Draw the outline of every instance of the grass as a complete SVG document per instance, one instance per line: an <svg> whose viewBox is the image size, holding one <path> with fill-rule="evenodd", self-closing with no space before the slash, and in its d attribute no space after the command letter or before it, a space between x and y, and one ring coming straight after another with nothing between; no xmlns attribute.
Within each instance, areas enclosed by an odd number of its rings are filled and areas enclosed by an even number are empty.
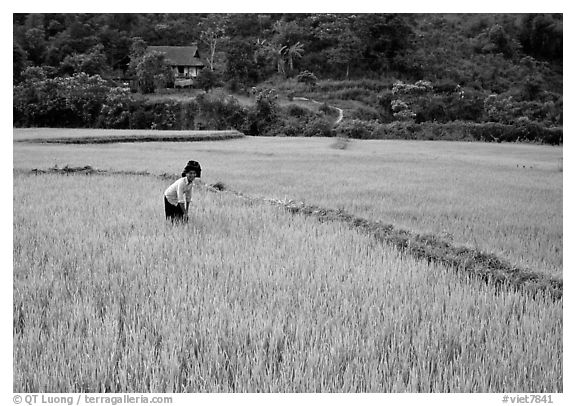
<svg viewBox="0 0 576 406"><path fill-rule="evenodd" d="M111 130L89 129L51 129L46 128L38 129L34 128L32 129L14 129L14 134L13 138L15 142L38 143L73 144L99 144L135 142L160 142L213 141L226 140L244 137L242 133L233 130L219 131L200 131L140 130Z"/></svg>
<svg viewBox="0 0 576 406"><path fill-rule="evenodd" d="M284 392L562 392L562 302L541 294L531 297L513 290L503 290L443 268L412 259L366 235L338 223L322 223L300 215L290 216L272 206L239 200L229 195L196 190L190 224L176 228L164 222L161 197L166 181L118 174L105 176L14 173L14 392L166 392L243 391ZM79 146L36 146L45 158L56 148L62 159L71 151L79 152ZM29 145L15 146L15 164L34 164L39 156L22 157ZM105 157L112 166L130 165L134 162L114 161L114 155ZM81 146L93 154L103 146Z"/></svg>
<svg viewBox="0 0 576 406"><path fill-rule="evenodd" d="M180 173L181 163L194 158L202 163L205 180L210 184L220 180L235 190L250 194L280 199L288 198L333 209L343 209L357 216L392 224L417 233L440 235L456 244L492 253L508 260L514 265L562 277L562 172L558 170L558 162L562 155L562 148L549 146L447 142L371 141L350 141L345 149L332 149L334 139L246 138L221 143L199 142L188 144L166 144L158 143L119 145L87 145L79 146L14 144L14 167L27 169L69 165L76 166L90 165L99 169L147 171L153 173Z"/></svg>
<svg viewBox="0 0 576 406"><path fill-rule="evenodd" d="M140 98L150 101L158 102L167 101L188 101L195 98L200 95L206 93L202 90L193 89L181 90L173 90L169 89L162 93L147 95L139 95ZM240 105L244 107L253 107L255 104L255 97L244 93L231 93L222 88L216 88L210 91L211 94L219 94L230 95L237 99ZM291 105L297 105L318 113L320 105L305 101L291 100L284 95L279 95L278 104L283 107Z"/></svg>
<svg viewBox="0 0 576 406"><path fill-rule="evenodd" d="M205 93L203 90L197 89L160 89L157 93L144 95L144 94L137 93L132 96L139 99L152 102L175 101L179 101L181 102L188 101L195 98L199 95Z"/></svg>

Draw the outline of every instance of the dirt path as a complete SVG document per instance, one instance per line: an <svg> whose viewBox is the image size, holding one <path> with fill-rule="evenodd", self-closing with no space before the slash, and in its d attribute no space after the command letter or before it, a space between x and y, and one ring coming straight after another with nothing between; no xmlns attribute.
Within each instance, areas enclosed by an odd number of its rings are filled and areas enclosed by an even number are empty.
<svg viewBox="0 0 576 406"><path fill-rule="evenodd" d="M333 123L336 125L342 121L343 117L343 110L340 108L333 106L329 106L331 107L337 110L338 110L339 114L335 122ZM292 99L302 101L309 101L313 103L319 104L323 104L322 103L312 99L310 99L303 97L295 97Z"/></svg>

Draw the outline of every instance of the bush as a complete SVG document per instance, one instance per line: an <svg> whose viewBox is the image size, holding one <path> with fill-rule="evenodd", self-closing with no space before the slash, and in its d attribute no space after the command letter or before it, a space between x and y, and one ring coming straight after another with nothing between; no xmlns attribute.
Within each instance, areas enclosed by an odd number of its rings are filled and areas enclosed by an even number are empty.
<svg viewBox="0 0 576 406"><path fill-rule="evenodd" d="M458 90L459 86L454 80L447 78L440 80L434 84L434 88L435 92L439 93L450 94L454 93Z"/></svg>
<svg viewBox="0 0 576 406"><path fill-rule="evenodd" d="M338 116L339 113L337 109L333 107L332 107L325 102L324 102L319 109L319 111L329 116Z"/></svg>
<svg viewBox="0 0 576 406"><path fill-rule="evenodd" d="M300 117L298 118L307 117L313 115L314 115L314 113L308 109L300 106L298 105L293 104L286 106L285 111L288 116L295 117Z"/></svg>
<svg viewBox="0 0 576 406"><path fill-rule="evenodd" d="M29 68L24 74L25 80L14 87L13 100L14 117L16 125L27 126L70 127L93 127L97 125L102 108L106 103L113 88L98 75L90 76L84 73L76 74L70 77L61 77L49 78L39 69Z"/></svg>
<svg viewBox="0 0 576 406"><path fill-rule="evenodd" d="M297 82L304 83L311 88L313 88L316 84L318 82L318 78L311 72L307 71L302 71L304 72L299 73L296 78Z"/></svg>
<svg viewBox="0 0 576 406"><path fill-rule="evenodd" d="M203 68L200 72L194 81L194 88L203 90L208 93L211 89L222 85L221 75L214 71L208 68Z"/></svg>
<svg viewBox="0 0 576 406"><path fill-rule="evenodd" d="M247 117L247 111L241 106L236 98L220 93L215 93L211 95L205 94L200 95L196 98L197 114L195 118L197 127L204 129L223 130L233 128L238 129L243 127Z"/></svg>
<svg viewBox="0 0 576 406"><path fill-rule="evenodd" d="M282 133L287 136L291 137L298 136L302 136L304 132L305 123L298 119L293 117L289 117L284 120L282 127Z"/></svg>
<svg viewBox="0 0 576 406"><path fill-rule="evenodd" d="M275 89L261 88L254 88L253 92L256 97L256 101L255 106L251 108L247 111L245 123L243 126L245 133L251 135L273 135L278 132L278 128L281 127L280 113L281 111L278 104L278 96Z"/></svg>
<svg viewBox="0 0 576 406"><path fill-rule="evenodd" d="M352 110L347 113L347 117L352 119L356 119L366 121L377 120L381 120L382 116L376 109L368 107L358 107Z"/></svg>
<svg viewBox="0 0 576 406"><path fill-rule="evenodd" d="M147 109L145 104L142 102L134 102L130 107L129 128L134 129L150 129L152 125L154 118L151 109Z"/></svg>
<svg viewBox="0 0 576 406"><path fill-rule="evenodd" d="M332 124L324 118L318 117L306 123L304 129L303 136L308 137L330 137L334 135L332 128Z"/></svg>
<svg viewBox="0 0 576 406"><path fill-rule="evenodd" d="M129 128L130 124L130 106L133 101L130 90L126 88L112 88L109 92L106 98L105 104L102 106L99 117L97 127L103 128L124 129Z"/></svg>
<svg viewBox="0 0 576 406"><path fill-rule="evenodd" d="M317 84L317 89L323 93L336 91L353 88L359 88L371 91L372 92L380 92L389 89L393 83L391 79L385 80L381 80L362 79L358 80L342 80L338 81L332 80L328 80L322 81Z"/></svg>
<svg viewBox="0 0 576 406"><path fill-rule="evenodd" d="M546 128L543 134L542 143L547 144L555 145L559 145L563 143L563 129L560 127L554 127L550 128Z"/></svg>
<svg viewBox="0 0 576 406"><path fill-rule="evenodd" d="M360 139L365 139L374 138L375 128L375 124L370 122L363 121L355 119L350 120L342 120L336 128L336 134L341 137Z"/></svg>
<svg viewBox="0 0 576 406"><path fill-rule="evenodd" d="M444 122L448 121L447 105L442 97L431 97L425 104L418 106L415 112L415 121L418 123L429 121Z"/></svg>
<svg viewBox="0 0 576 406"><path fill-rule="evenodd" d="M557 145L563 142L562 129L557 127L547 128L538 123L523 120L513 125L498 123L478 123L459 121L440 123L425 122L419 124L408 122L396 122L385 124L374 122L366 122L358 120L345 120L339 124L336 130L336 136L361 139L403 139L469 141L500 142L526 142L543 143Z"/></svg>
<svg viewBox="0 0 576 406"><path fill-rule="evenodd" d="M484 113L484 105L483 98L476 92L471 90L465 92L462 96L456 95L451 96L447 102L447 115L449 121L463 120L464 121L474 121L476 122L481 120Z"/></svg>
<svg viewBox="0 0 576 406"><path fill-rule="evenodd" d="M148 102L137 101L132 103L130 107L129 128L138 129L148 129L167 130L184 129L180 120L182 106L180 103L173 101L152 103Z"/></svg>

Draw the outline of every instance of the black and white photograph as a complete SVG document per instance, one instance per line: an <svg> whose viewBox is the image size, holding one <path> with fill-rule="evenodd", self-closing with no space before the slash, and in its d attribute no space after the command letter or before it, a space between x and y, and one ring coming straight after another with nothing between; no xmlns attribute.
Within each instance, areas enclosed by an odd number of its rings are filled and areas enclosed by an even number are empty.
<svg viewBox="0 0 576 406"><path fill-rule="evenodd" d="M563 27L564 13L549 12L385 12L383 4L372 12L290 12L192 12L190 4L182 12L12 13L13 50L12 123L12 285L7 283L6 297L12 296L12 389L6 404L195 404L194 394L278 394L307 394L306 402L327 401L322 395L335 394L378 395L373 404L402 404L400 394L414 394L424 404L566 404L564 348L563 255ZM469 394L456 403L450 394ZM441 403L434 403L436 393L445 395Z"/></svg>

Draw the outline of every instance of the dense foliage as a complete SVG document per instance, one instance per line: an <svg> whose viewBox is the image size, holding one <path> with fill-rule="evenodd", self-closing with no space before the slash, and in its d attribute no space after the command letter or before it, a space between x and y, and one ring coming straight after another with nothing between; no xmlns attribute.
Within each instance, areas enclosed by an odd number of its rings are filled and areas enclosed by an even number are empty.
<svg viewBox="0 0 576 406"><path fill-rule="evenodd" d="M382 124L408 121L412 123L490 122L519 127L533 125L549 128L562 126L562 70L563 18L561 14L260 14L14 14L13 67L15 125L41 126L122 127L150 124L143 102L130 102L126 87L143 94L174 85L174 77L166 65L162 54L146 53L146 45L186 45L196 42L206 65L194 87L208 91L224 84L229 91L250 93L253 87L275 89L288 96L303 95L322 101L355 101L355 106L345 106L347 119ZM252 134L327 134L332 128L322 121L313 123L314 129L302 129L311 121L299 122L281 109L264 113L270 107L261 97L251 109L234 106L249 121L243 120L242 128ZM198 126L198 121L183 120L177 115L172 124L152 120L158 128ZM206 125L233 125L226 118L201 121ZM153 109L171 110L170 102ZM321 113L314 121L326 119Z"/></svg>
<svg viewBox="0 0 576 406"><path fill-rule="evenodd" d="M83 68L86 73L127 72L131 47L135 38L141 38L147 45L184 45L197 42L210 67L227 72L229 79L234 78L253 84L275 73L290 76L307 69L321 78L345 79L350 78L392 76L407 80L450 78L463 86L479 86L496 91L521 83L523 72L514 72L523 57L532 57L537 64L532 70L533 75L547 75L546 89L561 90L562 48L563 41L562 14L451 14L447 15L377 14L245 14L220 15L198 14L14 14L14 74L17 81L24 65L49 65L64 73Z"/></svg>

